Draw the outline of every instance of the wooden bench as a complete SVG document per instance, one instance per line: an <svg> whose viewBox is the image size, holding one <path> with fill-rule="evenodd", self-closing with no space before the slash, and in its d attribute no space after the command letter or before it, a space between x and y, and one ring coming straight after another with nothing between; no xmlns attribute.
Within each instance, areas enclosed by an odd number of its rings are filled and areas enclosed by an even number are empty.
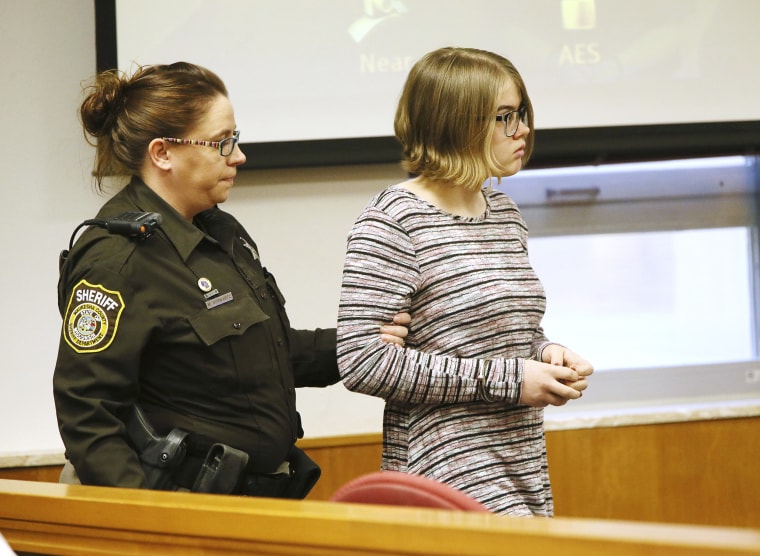
<svg viewBox="0 0 760 556"><path fill-rule="evenodd" d="M0 531L14 550L23 553L71 555L141 554L182 555L211 554L240 555L261 554L284 555L477 555L514 554L588 556L660 554L682 556L760 554L760 530L683 525L673 525L570 518L541 519L509 518L488 514L312 501L291 501L68 485L0 479Z"/></svg>

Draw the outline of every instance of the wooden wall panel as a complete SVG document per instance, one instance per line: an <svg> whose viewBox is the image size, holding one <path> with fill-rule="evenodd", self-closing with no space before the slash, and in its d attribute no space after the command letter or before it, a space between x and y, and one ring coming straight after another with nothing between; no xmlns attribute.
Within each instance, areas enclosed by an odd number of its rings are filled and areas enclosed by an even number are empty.
<svg viewBox="0 0 760 556"><path fill-rule="evenodd" d="M649 425L552 431L547 434L547 445L555 502L555 511L558 516L586 517L733 526L760 527L760 475L757 471L760 461L760 418L739 418Z"/></svg>
<svg viewBox="0 0 760 556"><path fill-rule="evenodd" d="M337 489L350 480L359 476L380 470L382 455L382 434L368 434L355 436L313 439L304 439L299 441L299 445L322 469L322 476L320 480L308 496L308 500L328 500Z"/></svg>
<svg viewBox="0 0 760 556"><path fill-rule="evenodd" d="M25 467L0 468L0 479L7 479L48 482L58 482L58 480L62 466L56 465L55 466Z"/></svg>

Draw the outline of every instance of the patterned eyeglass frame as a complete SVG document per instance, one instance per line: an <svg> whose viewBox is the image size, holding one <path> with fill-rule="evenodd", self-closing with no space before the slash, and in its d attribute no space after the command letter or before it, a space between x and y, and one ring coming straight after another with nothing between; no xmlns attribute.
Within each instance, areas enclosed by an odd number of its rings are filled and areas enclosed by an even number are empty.
<svg viewBox="0 0 760 556"><path fill-rule="evenodd" d="M162 137L162 139L168 142L186 145L197 145L218 148L221 156L226 157L230 156L234 150L235 145L238 144L239 140L240 130L235 130L232 137L225 138L219 141L195 140L189 139L183 139L167 137ZM226 147L231 144L229 151L225 154Z"/></svg>

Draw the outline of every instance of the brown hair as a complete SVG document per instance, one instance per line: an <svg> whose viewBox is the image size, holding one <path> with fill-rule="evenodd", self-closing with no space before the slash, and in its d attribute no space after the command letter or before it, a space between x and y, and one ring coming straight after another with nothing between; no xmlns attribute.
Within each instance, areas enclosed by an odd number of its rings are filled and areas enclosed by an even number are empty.
<svg viewBox="0 0 760 556"><path fill-rule="evenodd" d="M523 80L514 65L504 57L484 50L447 47L430 52L415 63L408 76L398 104L394 124L395 133L403 148L404 160L402 164L407 172L432 179L462 184L469 188L479 188L492 176L503 176L504 170L492 154L491 143L500 92L507 81L512 80L519 91L529 127L533 127L533 108ZM527 136L523 163L527 163L533 149L534 139L532 133Z"/></svg>
<svg viewBox="0 0 760 556"><path fill-rule="evenodd" d="M79 110L86 140L97 148L93 173L97 182L97 188L102 191L102 181L105 176L119 174L139 175L151 139L159 137L179 137L196 124L212 100L220 95L229 96L224 83L216 74L205 68L185 62L178 62L168 65L139 66L130 77L115 69L97 74L93 84L85 88L86 97Z"/></svg>

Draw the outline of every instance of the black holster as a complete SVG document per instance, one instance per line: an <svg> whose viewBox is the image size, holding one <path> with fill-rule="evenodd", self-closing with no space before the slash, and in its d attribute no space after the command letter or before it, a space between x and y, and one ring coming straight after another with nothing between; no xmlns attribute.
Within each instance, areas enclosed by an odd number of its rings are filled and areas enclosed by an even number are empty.
<svg viewBox="0 0 760 556"><path fill-rule="evenodd" d="M320 477L322 469L298 447L292 446L288 454L289 473L261 474L247 473L249 454L221 443L212 444L201 464L195 455L188 456L187 443L188 432L175 427L165 436L158 435L146 418L140 407L136 405L126 424L128 436L139 456L150 489L161 490L190 490L194 492L302 499L309 493Z"/></svg>
<svg viewBox="0 0 760 556"><path fill-rule="evenodd" d="M134 409L125 424L127 433L137 452L141 461L150 489L161 490L177 490L181 489L172 481L172 471L184 461L187 451L186 442L187 432L177 428L173 429L165 436L159 436L147 420L139 406L133 405Z"/></svg>
<svg viewBox="0 0 760 556"><path fill-rule="evenodd" d="M188 490L175 480L187 456L187 438L190 433L175 427L165 436L159 436L150 424L139 406L135 405L126 425L128 435L139 455L150 489L161 490ZM194 484L190 490L194 492L225 494L238 493L249 458L248 454L224 444L218 443L211 446L199 470L194 470Z"/></svg>

